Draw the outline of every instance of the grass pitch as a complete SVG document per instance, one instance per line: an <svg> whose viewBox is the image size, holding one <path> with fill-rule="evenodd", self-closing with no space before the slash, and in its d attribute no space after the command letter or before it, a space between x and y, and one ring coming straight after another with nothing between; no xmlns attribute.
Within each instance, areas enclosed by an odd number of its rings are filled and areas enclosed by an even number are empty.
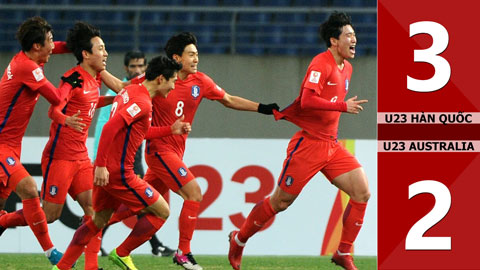
<svg viewBox="0 0 480 270"><path fill-rule="evenodd" d="M245 256L242 261L242 270L313 270L324 269L341 270L342 268L336 266L330 262L330 257L302 256ZM43 254L0 254L0 270L49 270L52 268L47 259ZM183 270L183 268L172 263L172 257L156 257L149 255L134 255L132 257L135 264L139 270L153 270L157 269L168 270ZM196 255L195 257L198 263L206 270L232 270L226 255L222 256L206 256ZM362 270L373 270L377 269L376 257L371 257L355 256L355 262L358 268ZM99 257L99 266L106 270L116 270L120 269L112 264L106 257ZM84 270L84 260L83 255L79 260L75 269Z"/></svg>

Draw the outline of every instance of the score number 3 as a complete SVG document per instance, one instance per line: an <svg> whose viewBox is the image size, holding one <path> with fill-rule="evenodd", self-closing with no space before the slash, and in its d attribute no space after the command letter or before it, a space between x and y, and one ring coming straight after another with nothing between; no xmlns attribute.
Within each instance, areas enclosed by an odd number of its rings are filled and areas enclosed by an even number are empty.
<svg viewBox="0 0 480 270"><path fill-rule="evenodd" d="M432 78L425 80L418 80L407 75L407 88L412 91L419 92L431 92L439 90L447 84L450 78L451 72L450 66L447 60L440 56L437 55L441 53L448 47L449 39L448 31L439 23L428 21L421 21L411 24L410 25L410 37L420 34L429 34L433 40L431 47L423 50L414 50L414 62L425 62L430 64L434 67L435 72Z"/></svg>
<svg viewBox="0 0 480 270"><path fill-rule="evenodd" d="M405 250L451 250L451 237L423 237L423 234L429 229L444 218L450 209L451 203L451 195L449 189L443 184L437 181L431 180L425 180L414 183L409 186L409 199L410 199L419 194L424 193L429 193L433 195L435 199L435 204L432 210L415 224L410 230L407 235L405 245Z"/></svg>

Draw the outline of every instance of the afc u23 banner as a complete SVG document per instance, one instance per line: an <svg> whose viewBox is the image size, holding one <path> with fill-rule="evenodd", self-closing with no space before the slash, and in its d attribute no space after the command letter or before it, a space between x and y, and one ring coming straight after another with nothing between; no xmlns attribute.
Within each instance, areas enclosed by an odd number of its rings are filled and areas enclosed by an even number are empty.
<svg viewBox="0 0 480 270"><path fill-rule="evenodd" d="M437 1L431 0L411 1L378 0L378 7L378 269L480 269L480 263L476 258L480 219L477 199L480 188L480 92L478 88L478 71L477 64L480 57L475 47L480 43L480 37L476 32L480 6L480 1Z"/></svg>

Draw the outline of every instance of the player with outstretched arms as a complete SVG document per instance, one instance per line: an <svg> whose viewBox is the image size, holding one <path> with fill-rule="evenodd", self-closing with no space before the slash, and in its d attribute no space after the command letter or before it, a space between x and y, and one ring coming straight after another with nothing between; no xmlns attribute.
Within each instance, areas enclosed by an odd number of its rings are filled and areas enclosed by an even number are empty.
<svg viewBox="0 0 480 270"><path fill-rule="evenodd" d="M295 200L303 188L315 174L321 171L331 183L348 194L350 198L344 213L342 234L339 246L331 261L347 270L353 270L357 269L350 254L353 243L363 224L363 219L370 194L367 178L363 169L356 159L337 141L338 123L342 112L357 114L363 109L361 105L368 100L357 100L357 96L344 100L349 90L352 67L347 60L355 57L356 36L350 18L347 14L335 12L321 25L321 36L325 41L328 49L314 58L310 64L301 86L300 94L290 106L280 112L274 111L275 119L285 119L302 128L291 138L287 151L287 156L284 162L282 171L278 181L278 186L272 195L257 203L250 213L239 231L232 231L229 236L230 246L228 257L233 269L240 270L242 254L246 241L257 232L276 214L287 209Z"/></svg>
<svg viewBox="0 0 480 270"><path fill-rule="evenodd" d="M226 107L237 110L257 112L265 114L272 114L273 109L278 109L277 104L261 104L237 96L233 96L227 93L220 87L207 75L197 70L199 62L196 37L192 33L184 32L171 37L167 42L165 50L168 57L182 64L183 68L179 72L179 77L175 85L176 90L169 95L167 99L153 98L153 113L152 126L169 126L180 118L184 118L186 122L192 124L198 107L204 98L218 101ZM179 220L179 243L177 251L174 255L173 261L184 268L192 270L199 270L203 268L195 261L190 248L190 244L196 224L200 203L202 199L202 193L194 175L183 162L183 157L185 149L185 144L188 134L181 136L168 136L160 138L147 140L145 158L149 168L144 179L158 190L162 195L170 189L180 195L184 201Z"/></svg>

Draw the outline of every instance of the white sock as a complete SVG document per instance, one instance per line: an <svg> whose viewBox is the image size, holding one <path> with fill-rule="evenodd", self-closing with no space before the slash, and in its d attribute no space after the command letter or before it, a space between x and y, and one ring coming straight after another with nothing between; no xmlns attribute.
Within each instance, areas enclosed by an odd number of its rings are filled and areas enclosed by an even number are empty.
<svg viewBox="0 0 480 270"><path fill-rule="evenodd" d="M242 247L246 246L245 245L245 243L241 242L238 238L238 233L236 234L234 239L237 244L238 245Z"/></svg>
<svg viewBox="0 0 480 270"><path fill-rule="evenodd" d="M51 253L55 248L56 247L53 247L45 251L45 255L48 257L50 257Z"/></svg>

